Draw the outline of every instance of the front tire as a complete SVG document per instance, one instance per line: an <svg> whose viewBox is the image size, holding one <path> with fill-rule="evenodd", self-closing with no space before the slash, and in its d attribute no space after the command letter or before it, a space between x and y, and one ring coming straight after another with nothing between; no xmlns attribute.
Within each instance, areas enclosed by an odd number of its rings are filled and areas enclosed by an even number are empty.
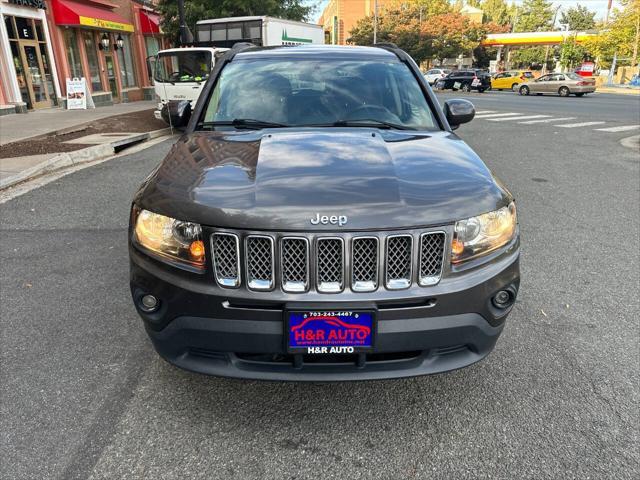
<svg viewBox="0 0 640 480"><path fill-rule="evenodd" d="M566 87L562 86L558 91L559 96L564 97L568 97L570 94L570 90Z"/></svg>
<svg viewBox="0 0 640 480"><path fill-rule="evenodd" d="M528 96L530 93L530 89L526 85L519 87L519 94L522 96Z"/></svg>

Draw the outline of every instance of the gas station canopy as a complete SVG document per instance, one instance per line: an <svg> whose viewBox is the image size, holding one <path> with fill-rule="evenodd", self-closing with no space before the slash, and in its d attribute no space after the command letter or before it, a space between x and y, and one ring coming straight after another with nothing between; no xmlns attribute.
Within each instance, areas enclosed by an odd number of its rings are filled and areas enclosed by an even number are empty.
<svg viewBox="0 0 640 480"><path fill-rule="evenodd" d="M533 32L509 33L489 34L481 43L482 46L524 46L547 45L554 45L562 43L565 39L570 38L575 36L576 42L581 43L588 39L597 35L597 33L568 31L550 31L548 32Z"/></svg>

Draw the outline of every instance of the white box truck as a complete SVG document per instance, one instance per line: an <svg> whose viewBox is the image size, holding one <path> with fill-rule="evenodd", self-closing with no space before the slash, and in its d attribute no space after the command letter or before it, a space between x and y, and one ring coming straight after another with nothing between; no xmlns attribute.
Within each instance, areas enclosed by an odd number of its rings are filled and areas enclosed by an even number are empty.
<svg viewBox="0 0 640 480"><path fill-rule="evenodd" d="M245 17L232 17L198 21L196 25L196 42L210 46L231 48L236 42L248 42L260 46L297 45L324 44L324 34L323 27L319 25L264 16L247 16Z"/></svg>
<svg viewBox="0 0 640 480"><path fill-rule="evenodd" d="M198 21L196 27L196 39L195 46L160 50L154 60L154 89L159 102L154 114L156 118L169 122L169 102L186 101L195 104L217 59L236 43L249 42L259 46L294 45L324 44L323 26L265 16L249 16L245 17L233 17Z"/></svg>

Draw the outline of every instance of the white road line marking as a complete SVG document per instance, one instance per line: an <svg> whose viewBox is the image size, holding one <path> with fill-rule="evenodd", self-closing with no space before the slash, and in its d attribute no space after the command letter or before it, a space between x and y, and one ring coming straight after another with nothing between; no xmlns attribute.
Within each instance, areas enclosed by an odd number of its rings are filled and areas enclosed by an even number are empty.
<svg viewBox="0 0 640 480"><path fill-rule="evenodd" d="M527 115L525 116L508 117L498 118L489 118L488 121L497 122L510 121L528 119L542 118L551 117L548 115L533 115L529 116Z"/></svg>
<svg viewBox="0 0 640 480"><path fill-rule="evenodd" d="M622 132L626 131L633 130L640 128L640 125L628 125L626 126L621 126L615 127L603 128L593 129L597 131L610 132Z"/></svg>
<svg viewBox="0 0 640 480"><path fill-rule="evenodd" d="M496 113L496 111L492 111L486 110L488 111L476 111L476 115L488 114L492 113Z"/></svg>
<svg viewBox="0 0 640 480"><path fill-rule="evenodd" d="M523 124L527 124L546 123L560 121L568 120L572 120L576 118L577 117L565 117L561 118L550 118L539 120L535 120L519 122L517 123Z"/></svg>
<svg viewBox="0 0 640 480"><path fill-rule="evenodd" d="M574 128L588 126L595 125L604 124L607 122L601 121L597 121L595 122L585 122L568 124L560 125L555 125L553 126L564 128Z"/></svg>
<svg viewBox="0 0 640 480"><path fill-rule="evenodd" d="M512 116L523 115L520 113L499 113L501 114L496 114L478 115L474 118L486 118L501 117Z"/></svg>

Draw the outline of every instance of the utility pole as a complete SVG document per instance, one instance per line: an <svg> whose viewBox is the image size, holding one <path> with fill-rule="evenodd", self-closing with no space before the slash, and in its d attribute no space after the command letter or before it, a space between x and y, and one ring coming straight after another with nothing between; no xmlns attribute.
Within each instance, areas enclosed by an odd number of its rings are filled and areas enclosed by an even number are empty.
<svg viewBox="0 0 640 480"><path fill-rule="evenodd" d="M178 0L178 6L179 20L180 28L179 26L180 36L180 44L185 45L193 42L193 38L191 33L186 23L185 15L184 0Z"/></svg>
<svg viewBox="0 0 640 480"><path fill-rule="evenodd" d="M377 42L377 37L378 17L378 1L376 0L374 2L374 26L373 39L373 43L376 44Z"/></svg>
<svg viewBox="0 0 640 480"><path fill-rule="evenodd" d="M609 23L609 19L610 11L612 7L612 0L608 0L608 4L605 19L605 24L607 24Z"/></svg>

